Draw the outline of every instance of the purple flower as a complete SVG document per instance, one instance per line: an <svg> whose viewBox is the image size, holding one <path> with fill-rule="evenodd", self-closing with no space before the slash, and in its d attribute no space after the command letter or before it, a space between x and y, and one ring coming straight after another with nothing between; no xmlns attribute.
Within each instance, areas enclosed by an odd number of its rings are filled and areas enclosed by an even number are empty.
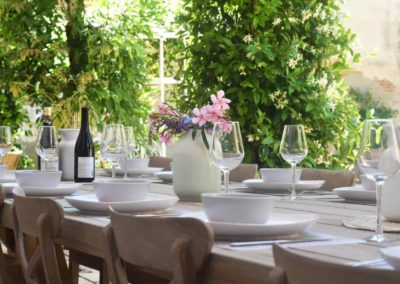
<svg viewBox="0 0 400 284"><path fill-rule="evenodd" d="M193 117L191 116L186 116L182 118L182 119L178 121L176 130L178 134L179 133L182 132L187 131L189 130L191 121Z"/></svg>

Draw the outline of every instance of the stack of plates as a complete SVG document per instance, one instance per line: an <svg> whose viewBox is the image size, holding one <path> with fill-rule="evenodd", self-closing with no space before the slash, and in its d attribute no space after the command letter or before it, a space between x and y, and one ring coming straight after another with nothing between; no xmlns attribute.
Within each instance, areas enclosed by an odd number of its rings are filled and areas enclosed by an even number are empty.
<svg viewBox="0 0 400 284"><path fill-rule="evenodd" d="M58 186L54 187L40 187L26 186L22 187L22 188L27 196L60 196L69 195L74 193L81 188L82 184L66 184L60 183ZM6 191L6 194L11 194L13 188L18 186L18 184L16 183L2 183L0 187Z"/></svg>
<svg viewBox="0 0 400 284"><path fill-rule="evenodd" d="M126 170L129 175L151 175L155 173L163 170L163 168L149 167L145 168L131 169ZM116 168L116 174L119 175L123 175L125 172L125 170L121 168L117 167L119 168ZM112 173L112 169L110 168L105 168L105 172L111 175Z"/></svg>
<svg viewBox="0 0 400 284"><path fill-rule="evenodd" d="M318 215L314 214L281 214L273 213L270 217L267 223L263 224L227 223L229 222L213 222L208 220L204 212L197 212L195 213L187 214L182 217L197 218L210 225L217 239L261 239L274 237L287 236L300 233L309 229L318 219Z"/></svg>
<svg viewBox="0 0 400 284"><path fill-rule="evenodd" d="M154 175L157 178L162 180L163 181L168 182L172 182L173 180L173 172L171 171L157 171L159 172L155 172Z"/></svg>
<svg viewBox="0 0 400 284"><path fill-rule="evenodd" d="M115 210L119 212L139 212L161 210L168 208L174 205L178 200L178 198L174 196L170 196L159 194L152 193L148 193L146 199L138 201L110 202L104 202L98 201L97 197L93 194L87 195L70 196L65 198L72 206L76 208L85 213L92 214L107 214L109 205Z"/></svg>
<svg viewBox="0 0 400 284"><path fill-rule="evenodd" d="M287 193L291 190L292 182L266 182L261 179L249 179L243 181L243 184L257 193L268 192L283 193ZM296 191L319 190L325 182L324 180L301 180L295 185Z"/></svg>
<svg viewBox="0 0 400 284"><path fill-rule="evenodd" d="M374 191L365 190L362 185L355 185L357 186L349 187L343 187L334 189L333 192L340 197L348 201L355 201L372 202L376 202L376 192Z"/></svg>

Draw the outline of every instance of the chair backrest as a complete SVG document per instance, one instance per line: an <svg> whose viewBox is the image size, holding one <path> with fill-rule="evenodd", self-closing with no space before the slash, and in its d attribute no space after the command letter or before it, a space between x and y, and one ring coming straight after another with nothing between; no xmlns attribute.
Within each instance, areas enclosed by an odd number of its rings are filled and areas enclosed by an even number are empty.
<svg viewBox="0 0 400 284"><path fill-rule="evenodd" d="M170 165L172 161L172 158L167 157L153 156L149 158L149 167L157 167L162 168L166 171L170 171L171 170L171 166Z"/></svg>
<svg viewBox="0 0 400 284"><path fill-rule="evenodd" d="M326 181L321 188L323 190L331 190L335 188L353 186L355 177L354 171L338 170L312 169L304 168L303 167L301 175L301 180L324 180Z"/></svg>
<svg viewBox="0 0 400 284"><path fill-rule="evenodd" d="M13 191L13 196L14 200L13 207L15 228L14 232L23 272L27 283L37 283L38 271L43 267L45 277L48 284L71 283L71 279L68 276L66 262L61 247L55 244L55 240L60 234L62 223L63 223L64 215L62 206L52 199L48 198L27 197L22 189L17 187ZM33 248L27 248L26 244L31 237L38 239L38 245Z"/></svg>
<svg viewBox="0 0 400 284"><path fill-rule="evenodd" d="M124 264L130 264L136 267L141 268L172 279L171 283L177 284L196 283L197 273L201 268L210 252L213 244L213 234L210 228L204 223L197 219L189 218L173 218L139 217L117 213L110 208L111 223L105 230L105 234L109 249L109 254L107 258L107 266L109 270L111 279L113 284L128 283Z"/></svg>
<svg viewBox="0 0 400 284"><path fill-rule="evenodd" d="M16 169L21 156L23 155L20 153L6 153L5 158L5 163L8 167L8 170L14 170Z"/></svg>
<svg viewBox="0 0 400 284"><path fill-rule="evenodd" d="M278 245L273 245L273 253L276 267L271 272L269 276L270 283L277 284L338 284L373 284L380 283L391 284L400 283L400 273L396 271L392 271L379 269L372 269L364 267L353 267L341 264L326 262L314 259L294 253Z"/></svg>
<svg viewBox="0 0 400 284"><path fill-rule="evenodd" d="M243 180L256 178L255 177L257 173L258 167L258 165L256 164L240 164L240 165L231 171L229 177L230 181L235 182L242 182Z"/></svg>
<svg viewBox="0 0 400 284"><path fill-rule="evenodd" d="M5 256L3 252L2 246L0 243L0 284L3 284L12 283L12 281L9 274L8 273L6 267L6 260ZM0 220L1 218L1 214L3 207L5 196L5 192L4 190L0 190Z"/></svg>

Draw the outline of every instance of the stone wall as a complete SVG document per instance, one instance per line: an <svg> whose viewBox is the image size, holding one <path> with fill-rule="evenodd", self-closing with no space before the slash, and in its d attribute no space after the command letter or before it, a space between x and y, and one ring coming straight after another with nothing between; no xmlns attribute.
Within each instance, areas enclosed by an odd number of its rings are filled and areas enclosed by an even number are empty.
<svg viewBox="0 0 400 284"><path fill-rule="evenodd" d="M343 11L349 16L345 21L346 26L357 34L357 40L355 44L355 51L361 53L362 59L359 64L353 64L352 71L347 74L344 79L351 87L358 90L362 93L370 92L376 98L383 102L384 105L400 110L400 0L345 0L343 4ZM369 56L375 52L376 56ZM400 118L396 119L400 122Z"/></svg>

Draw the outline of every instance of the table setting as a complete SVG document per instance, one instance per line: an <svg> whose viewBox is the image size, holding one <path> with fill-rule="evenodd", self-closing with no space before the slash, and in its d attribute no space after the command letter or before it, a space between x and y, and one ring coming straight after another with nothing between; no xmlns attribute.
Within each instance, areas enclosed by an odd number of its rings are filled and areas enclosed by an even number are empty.
<svg viewBox="0 0 400 284"><path fill-rule="evenodd" d="M96 171L96 177L93 182L77 183L62 180L62 171L19 170L5 173L2 180L1 187L9 193L16 187L20 188L28 195L55 198L63 207L68 216L84 216L88 223L96 220L105 225L109 223L108 215L110 207L117 211L140 216L165 217L174 216L199 219L210 226L218 248L229 251L261 251L276 243L303 249L314 247L360 244L372 241L385 243L394 238L393 233L400 232L399 215L395 208L396 204L393 199L395 187L399 183L400 175L396 173L398 153L392 149L398 141L393 137L377 141L373 152L365 141L372 138L366 122L358 160L362 173L359 184L349 187L336 188L331 192L326 192L327 197L319 196L325 180L301 180L302 168L296 166L307 154L307 143L303 126L287 126L283 131L280 152L282 158L290 164L291 168L260 168L260 179L248 179L239 184L229 183L229 173L243 161L244 150L239 123L228 119L223 112L219 117L226 120L212 122L212 129L199 128L187 130L177 143L177 151L173 153L172 171L163 171L163 168L149 167L149 158L133 156L135 147L134 142L128 142L131 130L119 124L106 125L103 131L100 146L101 155L111 163L112 167ZM57 139L53 139L48 143L43 143L43 133L53 133L53 126L47 131L39 131L37 147L37 152L43 159L45 168L47 159L59 153ZM398 248L389 246L381 251L383 258L390 264L397 268ZM349 235L338 235L326 228L333 214L336 219L335 227L340 222L340 232L347 228L357 231ZM380 136L391 130L389 121L377 121L373 129L380 129ZM178 120L184 122L189 118L177 114L169 105L164 104L159 111L176 115ZM369 215L347 213L351 205L364 206ZM372 206L362 204L377 202L377 215L370 215ZM376 230L375 235L367 236L362 230ZM346 201L341 206L334 194ZM198 115L190 119L198 118L197 125L201 122L201 110ZM371 265L356 260L353 265ZM170 136L163 129L164 141ZM335 209L344 207L342 215ZM221 108L223 103L214 103ZM164 182L158 184L154 178ZM387 218L382 222L381 215ZM153 117L153 121L157 121L158 117Z"/></svg>

